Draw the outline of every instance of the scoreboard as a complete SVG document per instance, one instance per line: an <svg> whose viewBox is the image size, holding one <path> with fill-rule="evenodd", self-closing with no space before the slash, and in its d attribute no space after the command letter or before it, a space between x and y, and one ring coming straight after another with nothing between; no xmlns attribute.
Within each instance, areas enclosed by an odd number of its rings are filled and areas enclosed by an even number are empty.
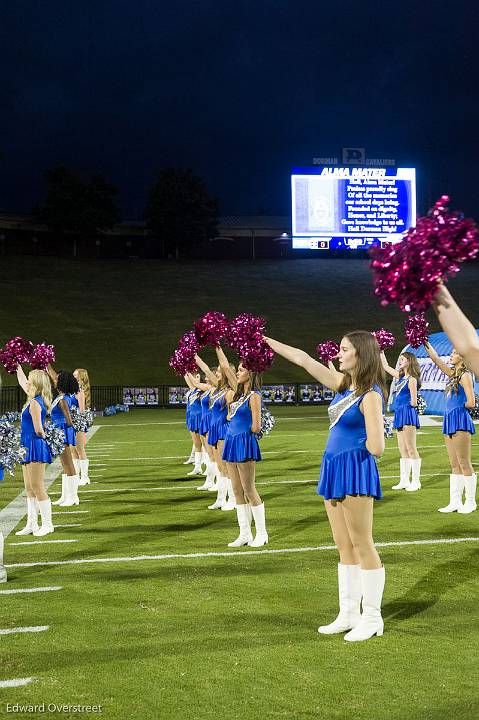
<svg viewBox="0 0 479 720"><path fill-rule="evenodd" d="M414 168L335 167L317 166L309 168L294 168L291 179L292 195L292 249L355 249L398 242L402 239L402 234L416 223L416 172Z"/></svg>

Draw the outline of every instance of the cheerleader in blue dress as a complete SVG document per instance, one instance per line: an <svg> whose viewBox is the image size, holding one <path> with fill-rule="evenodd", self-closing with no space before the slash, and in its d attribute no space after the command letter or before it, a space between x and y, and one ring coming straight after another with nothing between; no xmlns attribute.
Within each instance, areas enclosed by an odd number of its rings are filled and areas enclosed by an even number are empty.
<svg viewBox="0 0 479 720"><path fill-rule="evenodd" d="M221 365L212 371L204 361L197 355L195 359L199 367L204 371L206 376L215 387L214 391L210 396L210 410L211 414L210 425L207 438L208 444L213 450L216 465L218 469L217 482L217 500L207 509L229 511L237 508L231 479L228 474L227 465L223 459L223 448L228 425L228 409L226 398L228 392L232 390L232 383L236 388L236 368L228 362L221 348L216 347L218 359L222 358L228 370L223 369Z"/></svg>
<svg viewBox="0 0 479 720"><path fill-rule="evenodd" d="M340 372L330 369L303 351L270 339L264 338L274 351L307 371L313 378L334 391L335 395L329 407L330 431L321 466L318 494L323 496L335 543L339 551L340 561L338 566L339 614L333 623L319 628L321 634L348 633L344 636L346 641L361 641L383 633L384 624L381 614L381 605L385 581L385 571L375 547L372 532L374 499L381 499L381 487L375 458L384 452L383 408L387 393L384 370L381 363L379 345L370 332L356 331L343 337L338 355Z"/></svg>
<svg viewBox="0 0 479 720"><path fill-rule="evenodd" d="M60 457L63 470L62 479L62 490L61 497L52 504L67 507L79 505L78 486L81 480L75 468L71 451L71 447L76 445L76 435L70 414L70 410L74 401L73 397L79 392L79 385L72 372L62 370L57 374L49 364L48 372L54 383L57 394L52 404L51 417L52 423L64 432L65 442L65 448Z"/></svg>
<svg viewBox="0 0 479 720"><path fill-rule="evenodd" d="M396 430L400 457L400 482L392 487L392 489L404 489L410 492L421 489L420 477L421 461L416 445L416 431L420 428L419 415L417 409L417 395L420 388L420 367L416 356L410 352L402 352L398 360L399 370L394 369L388 363L385 355L382 351L381 358L384 369L397 380L395 392L395 410L393 426ZM409 480L412 470L412 482Z"/></svg>
<svg viewBox="0 0 479 720"><path fill-rule="evenodd" d="M80 478L79 485L85 485L90 484L89 471L89 460L86 453L87 431L87 426L85 429L76 431L76 445L70 446L73 461L76 473ZM73 403L82 414L91 409L91 399L90 380L87 370L83 368L78 368L72 373L79 385L79 389L74 398Z"/></svg>
<svg viewBox="0 0 479 720"><path fill-rule="evenodd" d="M196 489L201 490L217 491L217 485L216 480L219 474L219 470L215 461L213 449L208 442L208 435L211 419L211 413L210 402L212 393L215 391L216 382L216 378L208 368L209 374L206 378L206 382L201 382L196 379L190 373L189 378L191 384L199 390L198 401L200 405L201 413L199 420L198 432L202 446L202 458L201 462L206 465L206 478L204 483Z"/></svg>
<svg viewBox="0 0 479 720"><path fill-rule="evenodd" d="M247 544L253 547L259 547L268 543L268 536L265 519L265 506L255 486L256 462L261 461L261 455L257 435L261 428L261 377L259 373L249 371L240 362L235 379L236 389L228 391L226 398L228 409L227 418L228 422L223 449L223 459L226 463L229 476L232 482L236 503L237 518L240 531L239 535L233 542L229 543L229 547L237 547ZM226 367L229 363L221 350L220 356L220 367L226 371ZM254 540L251 531L251 513L254 519L256 532Z"/></svg>
<svg viewBox="0 0 479 720"><path fill-rule="evenodd" d="M27 395L27 401L21 413L21 445L26 449L26 454L22 464L24 483L27 497L27 522L25 527L15 534L20 535L44 536L55 531L52 521L52 504L44 486L45 472L45 464L52 462L52 456L48 445L45 440L44 428L46 416L51 408L52 401L50 381L46 372L42 370L31 370L27 379L20 365L17 369L17 377L20 385ZM38 525L38 512L41 517L41 526Z"/></svg>
<svg viewBox="0 0 479 720"><path fill-rule="evenodd" d="M202 472L202 446L201 437L199 433L200 429L202 407L201 409L200 391L195 384L200 381L200 374L188 374L183 377L189 388L186 397L186 426L190 433L192 439L194 451L194 468L186 475L200 475Z"/></svg>
<svg viewBox="0 0 479 720"><path fill-rule="evenodd" d="M425 347L429 356L439 369L450 379L445 388L446 402L443 424L443 433L451 467L450 482L450 500L448 505L438 510L443 513L457 512L461 514L467 514L477 510L476 497L476 490L477 480L472 464L471 452L472 436L476 431L468 409L472 409L475 405L474 389L472 376L465 366L462 356L453 348L450 357L451 366L444 362L431 345L427 343ZM463 505L462 497L465 489L465 501Z"/></svg>

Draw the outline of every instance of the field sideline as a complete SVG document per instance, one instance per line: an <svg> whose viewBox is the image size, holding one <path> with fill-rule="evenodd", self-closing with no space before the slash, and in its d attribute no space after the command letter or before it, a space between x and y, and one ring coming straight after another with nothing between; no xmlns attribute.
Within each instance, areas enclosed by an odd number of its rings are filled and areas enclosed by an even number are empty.
<svg viewBox="0 0 479 720"><path fill-rule="evenodd" d="M53 517L58 530L44 539L16 537L13 530L4 543L9 582L0 587L2 609L0 683L0 713L7 715L7 704L102 705L102 718L174 719L333 718L436 720L443 717L472 718L479 711L477 662L479 513L442 515L436 510L448 501L448 467L440 427L423 427L417 441L423 458L423 489L417 493L391 491L400 472L395 440L389 440L380 465L384 498L376 507L375 534L387 574L383 613L385 620L385 636L351 646L339 636L318 636L316 627L336 615L336 555L325 513L315 488L327 431L325 408L274 408L278 423L270 436L261 441L265 460L258 467L258 488L265 502L270 542L264 549L226 547L237 534L235 514L206 510L213 494L196 491L198 481L185 476L190 467L181 465L191 446L180 411L138 411L99 420L88 445L92 484L80 489L81 507L60 509ZM19 473L1 484L1 508L5 508L22 490ZM30 681L22 687L1 687L10 680ZM60 494L58 478L49 488L53 500ZM473 444L473 461L478 464L477 443Z"/></svg>

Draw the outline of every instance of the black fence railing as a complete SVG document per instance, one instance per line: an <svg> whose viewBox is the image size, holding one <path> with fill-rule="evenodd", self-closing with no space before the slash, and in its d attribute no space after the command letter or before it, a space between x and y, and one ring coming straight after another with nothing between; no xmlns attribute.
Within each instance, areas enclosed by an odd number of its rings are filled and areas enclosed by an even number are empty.
<svg viewBox="0 0 479 720"><path fill-rule="evenodd" d="M91 407L97 411L103 411L106 407L121 404L125 404L132 408L171 408L184 406L186 402L187 387L183 385L163 385L153 387L121 386L92 386L91 391ZM266 404L277 405L317 405L329 403L333 395L332 391L317 383L285 383L265 385L262 389L263 399ZM8 411L19 411L25 402L25 394L20 387L0 387L0 416Z"/></svg>

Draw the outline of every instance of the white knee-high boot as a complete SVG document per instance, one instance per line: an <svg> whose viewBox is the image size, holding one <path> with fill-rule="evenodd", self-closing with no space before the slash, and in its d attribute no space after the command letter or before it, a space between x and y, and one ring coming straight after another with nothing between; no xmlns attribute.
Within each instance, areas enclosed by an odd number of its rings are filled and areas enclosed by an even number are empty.
<svg viewBox="0 0 479 720"><path fill-rule="evenodd" d="M248 543L249 546L254 547L260 547L268 543L268 536L265 524L265 511L264 502L257 506L250 505L255 524L256 532L255 538Z"/></svg>
<svg viewBox="0 0 479 720"><path fill-rule="evenodd" d="M77 474L79 474L80 468L80 464L81 462L79 458L73 458L73 462L76 475Z"/></svg>
<svg viewBox="0 0 479 720"><path fill-rule="evenodd" d="M61 505L65 500L67 496L67 484L66 480L67 476L66 474L62 474L62 490L60 498L52 503L52 505Z"/></svg>
<svg viewBox="0 0 479 720"><path fill-rule="evenodd" d="M79 478L77 474L73 476L66 476L65 480L66 484L66 496L63 502L58 504L62 507L67 507L81 504L80 503L78 494L78 490Z"/></svg>
<svg viewBox="0 0 479 720"><path fill-rule="evenodd" d="M465 491L465 501L463 505L458 508L457 512L461 514L469 514L477 509L476 496L477 477L475 473L470 476L463 476L464 485Z"/></svg>
<svg viewBox="0 0 479 720"><path fill-rule="evenodd" d="M194 443L193 443L190 455L188 459L183 462L184 465L193 464L195 460L195 447Z"/></svg>
<svg viewBox="0 0 479 720"><path fill-rule="evenodd" d="M85 485L90 484L90 479L88 474L89 466L89 461L90 460L86 459L79 460L79 465L80 473L76 473L80 475L79 485Z"/></svg>
<svg viewBox="0 0 479 720"><path fill-rule="evenodd" d="M409 479L411 468L411 460L408 458L400 458L400 482L392 487L392 489L404 489L408 488L410 483Z"/></svg>
<svg viewBox="0 0 479 720"><path fill-rule="evenodd" d="M456 474L450 474L450 500L448 505L438 509L439 512L448 513L458 511L462 506L462 494L464 486L464 479L462 475Z"/></svg>
<svg viewBox="0 0 479 720"><path fill-rule="evenodd" d="M354 628L360 622L361 586L361 570L359 565L346 565L338 562L338 582L339 604L339 613L335 620L328 625L319 627L318 632L322 634L333 634L345 632Z"/></svg>
<svg viewBox="0 0 479 720"><path fill-rule="evenodd" d="M216 500L212 505L208 506L208 509L222 509L226 502L227 486L227 479L219 475L217 485L217 496Z"/></svg>
<svg viewBox="0 0 479 720"><path fill-rule="evenodd" d="M38 517L37 503L36 498L27 497L27 522L25 526L22 530L17 531L15 534L21 536L32 534L38 527Z"/></svg>
<svg viewBox="0 0 479 720"><path fill-rule="evenodd" d="M420 457L419 459L412 459L410 460L412 471L412 480L408 487L406 487L406 491L411 492L419 490L421 488L420 475L421 463L422 461Z"/></svg>
<svg viewBox="0 0 479 720"><path fill-rule="evenodd" d="M246 545L253 539L251 531L251 520L250 516L249 505L243 504L245 505L237 505L236 507L238 524L240 529L240 534L232 543L228 543L228 547L237 547Z"/></svg>
<svg viewBox="0 0 479 720"><path fill-rule="evenodd" d="M42 501L38 501L38 504L40 512L42 523L40 528L33 532L33 536L43 536L54 532L54 527L52 521L52 507L51 503L50 498L46 498L48 499Z"/></svg>
<svg viewBox="0 0 479 720"><path fill-rule="evenodd" d="M221 509L223 511L230 511L236 509L236 502L231 480L227 477L225 477L227 488L227 500L224 504Z"/></svg>
<svg viewBox="0 0 479 720"><path fill-rule="evenodd" d="M213 490L217 489L215 482L216 474L216 463L209 461L208 467L205 480L203 484L196 489L201 490L210 490L215 491Z"/></svg>
<svg viewBox="0 0 479 720"><path fill-rule="evenodd" d="M200 451L195 451L194 468L186 475L190 476L195 475L200 475L202 472L201 465L202 467L202 452Z"/></svg>
<svg viewBox="0 0 479 720"><path fill-rule="evenodd" d="M4 539L3 534L0 530L0 583L7 582L7 573L3 563L4 563L3 557L4 553Z"/></svg>
<svg viewBox="0 0 479 720"><path fill-rule="evenodd" d="M201 464L204 466L203 475L207 476L209 465L210 467L210 459L208 453L204 450L203 449Z"/></svg>
<svg viewBox="0 0 479 720"><path fill-rule="evenodd" d="M350 642L367 640L374 635L383 636L384 624L381 614L381 605L385 582L385 567L378 568L380 569L366 570L360 569L361 578L362 598L362 613L360 621L353 629L344 636L345 640Z"/></svg>

